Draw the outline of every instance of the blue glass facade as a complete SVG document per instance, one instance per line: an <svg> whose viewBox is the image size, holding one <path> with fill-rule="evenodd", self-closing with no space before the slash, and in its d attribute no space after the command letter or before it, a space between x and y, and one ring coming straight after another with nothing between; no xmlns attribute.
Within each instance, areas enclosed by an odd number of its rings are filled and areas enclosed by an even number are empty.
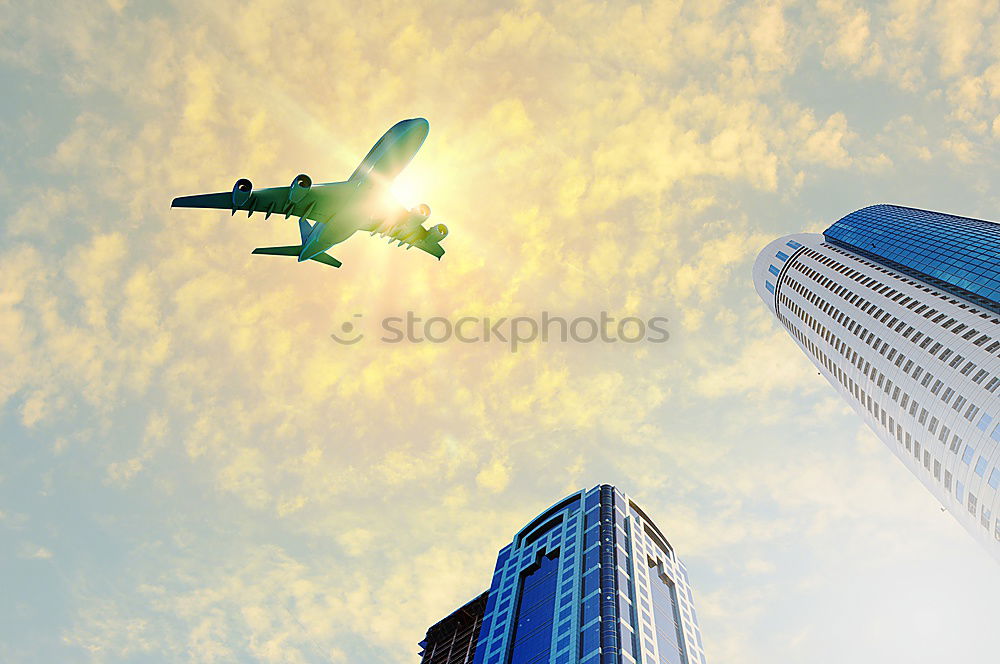
<svg viewBox="0 0 1000 664"><path fill-rule="evenodd" d="M893 205L875 205L855 211L832 225L824 234L827 241L886 265L1000 314L1000 224L979 220Z"/></svg>
<svg viewBox="0 0 1000 664"><path fill-rule="evenodd" d="M552 636L558 579L558 552L553 551L550 555L540 555L538 563L526 570L522 575L513 632L510 660L511 664L538 664L542 662L548 662L552 645Z"/></svg>
<svg viewBox="0 0 1000 664"><path fill-rule="evenodd" d="M606 484L570 495L532 520L499 552L475 654L475 664L701 664L705 662L685 570L662 534L624 493Z"/></svg>
<svg viewBox="0 0 1000 664"><path fill-rule="evenodd" d="M575 632L578 628L578 607L583 590L578 571L582 555L583 493L568 497L537 517L517 534L513 542L499 552L475 657L475 664L510 664L526 662L575 662ZM542 659L528 659L532 654L525 643L526 638L542 655ZM534 582L537 575L544 579L544 586Z"/></svg>

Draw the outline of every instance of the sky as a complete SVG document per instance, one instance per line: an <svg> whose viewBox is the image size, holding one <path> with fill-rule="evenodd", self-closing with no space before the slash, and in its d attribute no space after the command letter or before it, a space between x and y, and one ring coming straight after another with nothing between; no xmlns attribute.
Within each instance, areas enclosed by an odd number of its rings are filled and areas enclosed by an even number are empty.
<svg viewBox="0 0 1000 664"><path fill-rule="evenodd" d="M425 628L488 587L496 553L531 518L571 491L607 481L627 491L661 527L689 568L707 656L711 664L993 662L1000 568L940 507L821 378L756 296L749 275L756 252L777 235L822 229L856 208L883 201L989 219L999 218L1000 2L983 0L859 2L469 2L57 2L0 2L0 662L414 662ZM173 196L229 189L242 176L262 187L283 185L302 171L318 182L344 180L383 131L401 118L427 117L431 134L394 191L407 206L425 202L450 230L443 261L359 235L332 249L342 269L250 254L252 247L294 243L296 222L169 207ZM387 343L379 339L379 320L408 313L421 317L665 317L666 343L496 343ZM365 338L351 346L331 339L349 321Z"/></svg>

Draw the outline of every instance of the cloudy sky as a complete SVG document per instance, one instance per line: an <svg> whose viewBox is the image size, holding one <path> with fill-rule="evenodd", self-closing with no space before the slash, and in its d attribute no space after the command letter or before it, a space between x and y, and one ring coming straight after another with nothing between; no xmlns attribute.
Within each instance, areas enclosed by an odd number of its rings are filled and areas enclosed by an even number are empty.
<svg viewBox="0 0 1000 664"><path fill-rule="evenodd" d="M821 229L859 206L890 202L996 219L1000 128L1000 3L993 0L895 0L872 7L852 0L652 3L436 1L419 6L388 2L0 2L0 660L12 662L413 662L425 628L488 585L496 552L530 518L571 490L611 481L629 492L668 534L688 566L711 664L993 662L1000 570L842 403L769 316L751 287L750 270L756 251L778 234ZM400 118L428 118L431 135L396 190L406 204L426 202L451 230L442 262L359 235L333 250L343 269L249 254L252 247L295 242L296 222L168 208L174 195L225 190L244 175L260 186L282 185L302 171L321 181L345 179L378 136ZM500 343L386 344L378 339L378 320L411 312L418 316L665 316L671 339L665 344L533 343L514 353ZM346 321L357 321L366 338L348 347L329 338Z"/></svg>

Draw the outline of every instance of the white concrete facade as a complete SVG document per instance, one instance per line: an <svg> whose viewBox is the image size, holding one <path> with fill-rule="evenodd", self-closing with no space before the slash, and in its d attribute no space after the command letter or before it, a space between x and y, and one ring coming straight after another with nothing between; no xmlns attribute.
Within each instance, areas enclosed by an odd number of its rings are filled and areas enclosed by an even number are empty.
<svg viewBox="0 0 1000 664"><path fill-rule="evenodd" d="M753 269L754 288L810 360L876 434L944 506L985 547L1000 561L1000 316L921 281L829 243L819 234L796 234L773 241L760 253Z"/></svg>

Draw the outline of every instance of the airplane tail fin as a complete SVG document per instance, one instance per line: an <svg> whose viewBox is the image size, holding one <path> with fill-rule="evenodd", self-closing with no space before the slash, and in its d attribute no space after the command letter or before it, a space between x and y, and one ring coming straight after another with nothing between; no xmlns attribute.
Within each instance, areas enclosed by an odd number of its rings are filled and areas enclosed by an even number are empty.
<svg viewBox="0 0 1000 664"><path fill-rule="evenodd" d="M253 254L288 256L298 257L302 250L301 245L293 245L291 246L263 247L257 248L252 251ZM342 266L342 262L326 253L321 253L309 259L338 268Z"/></svg>
<svg viewBox="0 0 1000 664"><path fill-rule="evenodd" d="M300 236L302 244L305 245L313 227L308 221L301 217L299 221Z"/></svg>

